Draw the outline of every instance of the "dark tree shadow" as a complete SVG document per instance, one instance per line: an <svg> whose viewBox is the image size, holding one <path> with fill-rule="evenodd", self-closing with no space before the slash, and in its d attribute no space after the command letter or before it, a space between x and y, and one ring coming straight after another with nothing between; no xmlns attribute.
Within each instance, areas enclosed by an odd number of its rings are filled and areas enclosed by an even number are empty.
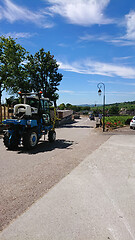
<svg viewBox="0 0 135 240"><path fill-rule="evenodd" d="M92 126L83 126L69 125L64 125L60 127L63 128L87 128L85 129L90 128L95 128Z"/></svg>
<svg viewBox="0 0 135 240"><path fill-rule="evenodd" d="M30 150L26 150L22 147L19 147L18 150L18 154L26 153L27 154L37 154L43 152L48 152L53 150L57 148L58 149L63 149L70 148L73 144L75 142L66 140L63 139L59 139L61 140L56 140L55 142L51 143L48 141L46 141L40 140L38 144L35 149Z"/></svg>

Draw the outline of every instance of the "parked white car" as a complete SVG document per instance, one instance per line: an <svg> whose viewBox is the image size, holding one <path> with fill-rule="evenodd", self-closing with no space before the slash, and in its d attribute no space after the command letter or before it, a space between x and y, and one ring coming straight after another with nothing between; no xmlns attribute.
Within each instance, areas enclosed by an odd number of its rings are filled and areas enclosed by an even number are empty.
<svg viewBox="0 0 135 240"><path fill-rule="evenodd" d="M135 129L135 115L130 122L130 127L131 129Z"/></svg>

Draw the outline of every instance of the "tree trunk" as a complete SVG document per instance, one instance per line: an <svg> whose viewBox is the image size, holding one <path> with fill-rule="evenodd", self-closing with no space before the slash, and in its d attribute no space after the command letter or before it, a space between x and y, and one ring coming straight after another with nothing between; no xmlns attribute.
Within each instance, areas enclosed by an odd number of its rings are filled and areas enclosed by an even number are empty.
<svg viewBox="0 0 135 240"><path fill-rule="evenodd" d="M1 87L1 83L0 85L0 106L1 104L2 92Z"/></svg>
<svg viewBox="0 0 135 240"><path fill-rule="evenodd" d="M54 107L57 108L56 100L54 100Z"/></svg>

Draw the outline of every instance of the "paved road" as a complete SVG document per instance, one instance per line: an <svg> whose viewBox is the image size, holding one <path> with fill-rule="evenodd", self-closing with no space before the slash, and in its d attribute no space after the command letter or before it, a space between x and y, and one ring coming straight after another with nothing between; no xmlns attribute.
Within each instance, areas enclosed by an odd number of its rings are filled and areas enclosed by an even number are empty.
<svg viewBox="0 0 135 240"><path fill-rule="evenodd" d="M135 240L135 210L134 206L135 200L135 150L134 146L135 138L134 131L130 131L128 127L122 130L117 130L115 135L114 131L111 136L110 133L104 134L108 139L92 152L85 157L83 161L67 175L53 187L40 199L35 203L23 214L7 227L0 235L0 240L64 240L103 240L107 239L116 240ZM91 131L81 138L88 141L87 134L91 136L94 142L98 138L98 139L104 135ZM75 126L81 125L82 121Z"/></svg>
<svg viewBox="0 0 135 240"><path fill-rule="evenodd" d="M64 177L69 174L72 170L74 168L87 156L100 146L103 142L107 140L110 136L100 134L93 129L95 122L90 122L88 118L83 118L78 120L73 124L64 126L63 128L56 129L57 135L57 140L55 143L51 144L48 142L41 141L38 146L35 150L29 152L25 152L21 147L16 151L7 151L3 144L2 139L0 139L0 185L0 228L1 230L7 226L11 221L23 213L27 209L36 201L44 195L44 194Z"/></svg>

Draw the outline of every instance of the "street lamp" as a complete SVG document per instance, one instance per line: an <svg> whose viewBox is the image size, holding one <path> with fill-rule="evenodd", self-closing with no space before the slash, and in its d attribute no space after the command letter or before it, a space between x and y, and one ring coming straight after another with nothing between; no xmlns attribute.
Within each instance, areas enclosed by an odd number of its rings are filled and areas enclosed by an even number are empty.
<svg viewBox="0 0 135 240"><path fill-rule="evenodd" d="M101 90L103 86L104 91L103 100L103 133L105 130L105 84L101 82L100 83L99 82L97 86L99 90L98 91L99 96L101 96L102 92L102 90Z"/></svg>

